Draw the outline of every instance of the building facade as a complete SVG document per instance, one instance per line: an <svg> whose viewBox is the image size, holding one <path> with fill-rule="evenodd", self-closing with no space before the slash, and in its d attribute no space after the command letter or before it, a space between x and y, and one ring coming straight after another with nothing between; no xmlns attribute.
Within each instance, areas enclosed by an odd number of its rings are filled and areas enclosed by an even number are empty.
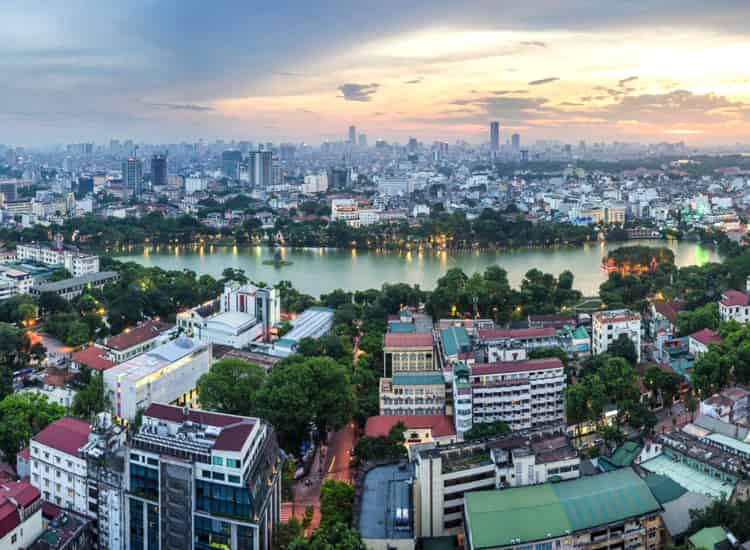
<svg viewBox="0 0 750 550"><path fill-rule="evenodd" d="M126 477L129 493L127 501L127 537L129 550L147 550L153 548L172 550L225 548L232 550L266 550L270 548L273 534L280 517L282 459L273 429L260 419L226 415L158 404L153 404L144 411L142 425L129 444Z"/></svg>
<svg viewBox="0 0 750 550"><path fill-rule="evenodd" d="M390 332L385 334L383 346L385 375L407 372L431 372L436 370L434 346L432 333L394 333Z"/></svg>
<svg viewBox="0 0 750 550"><path fill-rule="evenodd" d="M641 318L640 314L624 309L620 310L609 310L592 313L592 355L607 353L610 344L617 340L620 335L626 335L634 345L637 355L637 359L640 363L641 353Z"/></svg>
<svg viewBox="0 0 750 550"><path fill-rule="evenodd" d="M397 372L390 378L381 378L379 395L380 409L380 415L444 414L445 410L446 387L442 372L428 372L406 373Z"/></svg>

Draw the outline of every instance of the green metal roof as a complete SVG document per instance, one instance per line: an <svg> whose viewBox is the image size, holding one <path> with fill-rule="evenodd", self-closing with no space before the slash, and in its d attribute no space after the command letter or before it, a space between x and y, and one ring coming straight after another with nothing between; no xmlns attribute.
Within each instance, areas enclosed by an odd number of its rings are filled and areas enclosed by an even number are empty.
<svg viewBox="0 0 750 550"><path fill-rule="evenodd" d="M443 348L446 355L456 355L463 350L468 350L470 346L470 342L468 334L464 327L456 326L452 326L441 330L441 339L443 344Z"/></svg>
<svg viewBox="0 0 750 550"><path fill-rule="evenodd" d="M645 478L645 481L657 501L662 504L676 500L688 491L678 483L667 476L653 473L648 473Z"/></svg>
<svg viewBox="0 0 750 550"><path fill-rule="evenodd" d="M707 436L707 438L719 444L733 449L743 454L750 455L750 444L738 440L719 433L713 433Z"/></svg>
<svg viewBox="0 0 750 550"><path fill-rule="evenodd" d="M572 333L574 338L579 339L587 339L589 338L589 334L585 328L586 327L580 326L579 326Z"/></svg>
<svg viewBox="0 0 750 550"><path fill-rule="evenodd" d="M393 384L398 385L444 385L445 383L442 373L436 372L425 372L423 373L395 373L392 378Z"/></svg>
<svg viewBox="0 0 750 550"><path fill-rule="evenodd" d="M631 441L627 441L617 448L615 452L610 459L616 465L621 466L630 466L641 451L641 447L636 443Z"/></svg>
<svg viewBox="0 0 750 550"><path fill-rule="evenodd" d="M703 528L688 539L692 546L697 549L714 550L715 545L726 539L726 531L721 527L718 526L714 527Z"/></svg>
<svg viewBox="0 0 750 550"><path fill-rule="evenodd" d="M388 328L389 332L396 333L412 333L416 332L416 327L414 323L396 321L388 324Z"/></svg>
<svg viewBox="0 0 750 550"><path fill-rule="evenodd" d="M558 483L491 491L470 492L465 495L466 529L472 543L472 548L477 550L548 539L633 517L637 517L660 509L659 505L646 484L630 467L612 472Z"/></svg>

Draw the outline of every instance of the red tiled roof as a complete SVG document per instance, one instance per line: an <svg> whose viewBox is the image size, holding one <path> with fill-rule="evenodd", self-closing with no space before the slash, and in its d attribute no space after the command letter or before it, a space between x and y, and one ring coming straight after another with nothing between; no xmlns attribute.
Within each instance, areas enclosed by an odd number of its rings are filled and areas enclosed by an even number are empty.
<svg viewBox="0 0 750 550"><path fill-rule="evenodd" d="M557 334L555 328L551 327L545 328L510 329L484 329L478 331L480 339L512 338L517 339L547 337L553 337Z"/></svg>
<svg viewBox="0 0 750 550"><path fill-rule="evenodd" d="M11 482L0 485L0 538L4 537L21 523L21 519L19 509L24 509L36 500L40 498L40 491L27 481L18 481L16 482Z"/></svg>
<svg viewBox="0 0 750 550"><path fill-rule="evenodd" d="M403 422L407 429L431 429L432 437L439 437L455 435L455 429L452 416L444 415L381 415L367 418L365 429L365 435L372 437L387 436L391 428L398 422Z"/></svg>
<svg viewBox="0 0 750 550"><path fill-rule="evenodd" d="M711 329L706 328L689 335L689 337L707 346L711 344L716 344L721 342L721 336L715 331Z"/></svg>
<svg viewBox="0 0 750 550"><path fill-rule="evenodd" d="M32 438L36 442L47 446L71 455L77 455L79 450L87 443L91 428L87 422L73 417L64 417L52 423Z"/></svg>
<svg viewBox="0 0 750 550"><path fill-rule="evenodd" d="M188 414L186 419L184 415L182 407L169 405L158 403L153 403L148 407L144 413L145 417L157 418L173 422L181 422L187 420L204 425L220 427L229 426L244 421L248 421L247 417L205 411L197 409L188 409Z"/></svg>
<svg viewBox="0 0 750 550"><path fill-rule="evenodd" d="M750 297L746 293L736 290L728 290L723 293L723 297L720 303L725 306L744 306L750 304Z"/></svg>
<svg viewBox="0 0 750 550"><path fill-rule="evenodd" d="M431 347L433 343L432 333L386 333L384 343L384 347L401 347L405 348L416 347Z"/></svg>
<svg viewBox="0 0 750 550"><path fill-rule="evenodd" d="M173 326L159 321L149 320L131 329L121 333L109 339L105 344L106 347L116 350L121 351L150 340L158 336Z"/></svg>
<svg viewBox="0 0 750 550"><path fill-rule="evenodd" d="M679 312L683 310L685 306L685 302L681 300L677 300L669 302L658 302L654 303L654 309L668 320L674 325L676 323Z"/></svg>
<svg viewBox="0 0 750 550"><path fill-rule="evenodd" d="M471 369L471 375L509 374L509 373L562 368L563 364L559 358L550 358L534 359L525 361L509 362L500 362L474 365Z"/></svg>
<svg viewBox="0 0 750 550"><path fill-rule="evenodd" d="M95 346L89 346L72 354L72 360L77 363L81 364L94 370L103 371L113 367L117 364L106 356L106 350Z"/></svg>
<svg viewBox="0 0 750 550"><path fill-rule="evenodd" d="M254 427L254 422L250 420L246 420L241 423L233 426L223 428L219 436L214 443L214 449L225 451L241 451L251 433Z"/></svg>
<svg viewBox="0 0 750 550"><path fill-rule="evenodd" d="M43 381L44 385L63 386L74 377L73 373L66 369L58 369L60 368L49 366L45 371L45 375Z"/></svg>

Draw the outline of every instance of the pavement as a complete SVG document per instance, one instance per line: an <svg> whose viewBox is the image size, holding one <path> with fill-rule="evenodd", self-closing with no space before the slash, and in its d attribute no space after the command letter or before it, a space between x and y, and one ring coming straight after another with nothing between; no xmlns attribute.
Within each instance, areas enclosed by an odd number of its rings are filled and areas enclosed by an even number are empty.
<svg viewBox="0 0 750 550"><path fill-rule="evenodd" d="M327 478L353 483L355 470L350 467L351 452L356 442L356 432L354 423L350 422L345 427L329 436L329 440L328 455L325 469Z"/></svg>
<svg viewBox="0 0 750 550"><path fill-rule="evenodd" d="M669 408L665 407L656 413L657 419L657 423L654 429L655 434L668 433L676 428L681 428L692 421L691 415L685 408L684 403L675 403L671 409L671 415Z"/></svg>

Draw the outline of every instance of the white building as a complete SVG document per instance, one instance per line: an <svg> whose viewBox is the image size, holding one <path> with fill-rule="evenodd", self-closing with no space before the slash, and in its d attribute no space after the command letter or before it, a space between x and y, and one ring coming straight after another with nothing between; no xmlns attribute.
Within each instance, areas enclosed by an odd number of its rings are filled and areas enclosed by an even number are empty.
<svg viewBox="0 0 750 550"><path fill-rule="evenodd" d="M300 188L300 192L308 195L327 192L328 188L328 175L324 172L317 174L309 174L304 177L304 182Z"/></svg>
<svg viewBox="0 0 750 550"><path fill-rule="evenodd" d="M185 194L190 195L206 191L208 188L208 183L207 179L200 175L196 174L185 178Z"/></svg>
<svg viewBox="0 0 750 550"><path fill-rule="evenodd" d="M611 343L617 340L620 335L625 335L631 340L635 347L639 363L641 356L641 315L626 309L596 312L592 314L592 354L597 355L607 352Z"/></svg>
<svg viewBox="0 0 750 550"><path fill-rule="evenodd" d="M343 221L353 227L359 227L360 223L359 216L359 208L357 200L352 198L337 198L331 200L331 221Z"/></svg>
<svg viewBox="0 0 750 550"><path fill-rule="evenodd" d="M750 321L750 296L745 292L734 290L727 290L722 294L722 298L719 302L719 308L720 320L725 321L733 320L741 323L745 323ZM750 286L750 279L747 284Z"/></svg>
<svg viewBox="0 0 750 550"><path fill-rule="evenodd" d="M144 409L154 402L188 404L192 403L195 397L195 389L198 379L209 371L211 351L210 344L195 341L185 337L180 337L103 372L105 393L109 398L115 416L131 422L135 419L138 411Z"/></svg>
<svg viewBox="0 0 750 550"><path fill-rule="evenodd" d="M41 491L44 500L63 508L69 509L89 516L87 490L87 462L78 452L88 443L91 427L86 421L70 417L64 417L52 423L33 437L30 443L30 482Z"/></svg>
<svg viewBox="0 0 750 550"><path fill-rule="evenodd" d="M63 267L69 271L73 277L77 277L88 274L99 272L99 257L95 255L86 254L73 250L68 249L61 246L61 240L59 236L55 246L50 246L39 244L18 244L16 252L18 261L35 261L50 266L58 266Z"/></svg>
<svg viewBox="0 0 750 550"><path fill-rule="evenodd" d="M0 484L0 547L4 550L22 550L30 547L43 531L43 527L40 491L27 481L23 480Z"/></svg>
<svg viewBox="0 0 750 550"><path fill-rule="evenodd" d="M17 269L3 266L0 266L0 279L10 282L13 286L14 290L14 295L25 294L29 294L34 283L34 279L31 273Z"/></svg>

